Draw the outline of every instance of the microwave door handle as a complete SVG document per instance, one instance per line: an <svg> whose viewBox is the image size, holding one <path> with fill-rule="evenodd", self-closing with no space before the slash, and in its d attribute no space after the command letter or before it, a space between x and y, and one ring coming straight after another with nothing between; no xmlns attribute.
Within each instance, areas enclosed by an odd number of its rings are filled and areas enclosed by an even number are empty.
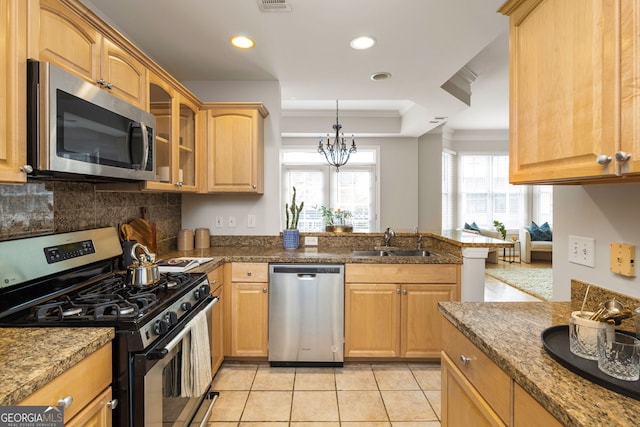
<svg viewBox="0 0 640 427"><path fill-rule="evenodd" d="M135 164L135 159L133 159L133 129L139 126L142 136L142 144L143 150L142 159L140 159L140 170L144 171L147 165L149 149L148 134L148 130L146 126L143 122L130 122L128 130L127 141L129 146L131 158L132 163Z"/></svg>
<svg viewBox="0 0 640 427"><path fill-rule="evenodd" d="M143 157L141 161L141 169L142 171L146 170L147 165L148 161L149 149L148 130L146 125L143 122L139 122L140 126L142 135L143 147Z"/></svg>

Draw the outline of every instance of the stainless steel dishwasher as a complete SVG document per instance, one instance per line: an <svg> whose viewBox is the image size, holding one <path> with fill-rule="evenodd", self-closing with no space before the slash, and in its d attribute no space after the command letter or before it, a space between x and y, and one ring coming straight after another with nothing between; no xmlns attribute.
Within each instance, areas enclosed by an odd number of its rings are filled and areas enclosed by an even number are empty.
<svg viewBox="0 0 640 427"><path fill-rule="evenodd" d="M269 361L271 366L342 366L344 354L344 264L269 264Z"/></svg>

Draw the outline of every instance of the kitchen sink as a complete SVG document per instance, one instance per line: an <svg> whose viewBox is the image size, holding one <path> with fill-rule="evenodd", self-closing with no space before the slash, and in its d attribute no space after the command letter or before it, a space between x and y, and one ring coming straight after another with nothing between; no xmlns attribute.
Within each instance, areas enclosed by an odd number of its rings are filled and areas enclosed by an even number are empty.
<svg viewBox="0 0 640 427"><path fill-rule="evenodd" d="M431 252L424 250L353 250L352 253L353 256L369 257L390 256L404 256L421 257L434 256Z"/></svg>
<svg viewBox="0 0 640 427"><path fill-rule="evenodd" d="M391 252L391 255L396 256L417 256L422 257L429 256L433 255L428 251L424 250L399 250Z"/></svg>
<svg viewBox="0 0 640 427"><path fill-rule="evenodd" d="M352 253L353 256L372 257L383 256L387 256L390 254L386 251L382 250L353 250Z"/></svg>

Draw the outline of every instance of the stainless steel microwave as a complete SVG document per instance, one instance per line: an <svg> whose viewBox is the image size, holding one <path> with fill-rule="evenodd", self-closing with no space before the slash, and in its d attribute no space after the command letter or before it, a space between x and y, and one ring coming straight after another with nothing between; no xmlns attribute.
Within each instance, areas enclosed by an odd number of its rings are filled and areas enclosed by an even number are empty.
<svg viewBox="0 0 640 427"><path fill-rule="evenodd" d="M27 175L36 178L51 178L99 181L116 179L133 180L155 180L155 174L155 116L114 96L103 89L49 63L29 60L27 68Z"/></svg>

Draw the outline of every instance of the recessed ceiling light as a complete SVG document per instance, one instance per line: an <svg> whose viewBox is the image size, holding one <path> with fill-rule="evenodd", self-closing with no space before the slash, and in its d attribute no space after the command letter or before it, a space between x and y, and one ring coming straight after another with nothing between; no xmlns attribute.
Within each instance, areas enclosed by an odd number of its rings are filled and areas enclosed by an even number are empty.
<svg viewBox="0 0 640 427"><path fill-rule="evenodd" d="M250 49L254 47L255 46L255 42L250 38L246 36L235 36L230 39L230 41L234 47L241 49Z"/></svg>
<svg viewBox="0 0 640 427"><path fill-rule="evenodd" d="M374 38L367 36L362 36L360 37L355 38L350 42L350 46L355 49L359 50L363 50L371 48L376 42Z"/></svg>
<svg viewBox="0 0 640 427"><path fill-rule="evenodd" d="M391 73L387 72L376 72L378 73L373 73L370 77L371 80L375 81L379 81L386 80L391 78Z"/></svg>

